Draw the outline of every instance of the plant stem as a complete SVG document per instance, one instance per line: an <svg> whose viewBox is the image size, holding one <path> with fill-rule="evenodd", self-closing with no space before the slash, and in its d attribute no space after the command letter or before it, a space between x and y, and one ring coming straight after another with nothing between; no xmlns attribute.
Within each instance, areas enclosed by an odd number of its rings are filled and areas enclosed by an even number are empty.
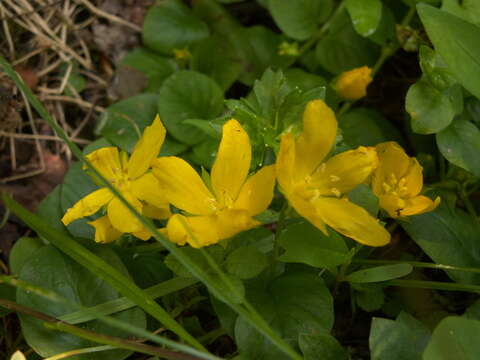
<svg viewBox="0 0 480 360"><path fill-rule="evenodd" d="M300 55L304 53L308 50L319 40L326 34L330 27L332 22L337 16L337 15L341 13L345 6L345 2L346 1L342 0L330 17L318 30L318 31L311 36L300 48L299 51Z"/></svg>
<svg viewBox="0 0 480 360"><path fill-rule="evenodd" d="M274 262L279 256L280 254L280 248L278 242L280 236L285 226L285 221L286 213L289 209L289 205L288 200L285 199L284 203L280 211L275 232L274 241L274 248L272 261Z"/></svg>
<svg viewBox="0 0 480 360"><path fill-rule="evenodd" d="M442 282L431 281L413 280L391 280L383 283L388 286L394 286L412 288L418 288L439 290L454 291L462 291L476 293L480 293L480 286L476 285L463 284Z"/></svg>
<svg viewBox="0 0 480 360"><path fill-rule="evenodd" d="M357 260L353 260L352 263L360 264L375 265L401 264L409 264L414 267L421 268L428 268L442 270L463 271L465 272L480 273L480 268L466 267L462 267L450 265L429 263L428 262L408 261L384 260L379 260L359 259Z"/></svg>

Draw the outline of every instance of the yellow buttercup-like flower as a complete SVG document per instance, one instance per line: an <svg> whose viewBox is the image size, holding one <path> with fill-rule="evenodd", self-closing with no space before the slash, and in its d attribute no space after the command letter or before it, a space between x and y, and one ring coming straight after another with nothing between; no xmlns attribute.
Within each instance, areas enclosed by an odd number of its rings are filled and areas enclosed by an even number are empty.
<svg viewBox="0 0 480 360"><path fill-rule="evenodd" d="M252 176L248 177L251 160L251 147L248 135L234 118L225 123L219 150L211 171L210 184L206 185L199 175L187 162L177 157L160 157L153 164L153 173L157 178L164 189L168 201L176 207L184 211L186 215L176 214L171 217L164 232L170 241L183 245L188 242L192 247L201 247L217 243L221 240L231 237L240 232L254 227L261 224L252 217L266 210L272 199L275 180L275 173L274 166L265 166Z"/></svg>
<svg viewBox="0 0 480 360"><path fill-rule="evenodd" d="M343 72L337 79L334 85L338 95L342 98L351 101L357 100L366 96L367 92L367 87L372 81L372 69L367 66L363 66L349 71Z"/></svg>
<svg viewBox="0 0 480 360"><path fill-rule="evenodd" d="M148 217L159 219L165 219L171 215L169 205L157 180L149 170L153 160L157 157L164 140L166 131L157 115L151 126L146 128L140 140L136 145L130 159L127 153L118 151L117 147L109 147L101 148L85 156L100 174L110 182L136 210ZM69 208L61 221L66 225L77 219L92 215L106 205L107 215L89 223L96 228L95 241L104 243L113 241L123 233L132 233L136 236L145 240L149 238L150 234L144 227L114 195L108 188L104 187L86 196Z"/></svg>
<svg viewBox="0 0 480 360"><path fill-rule="evenodd" d="M386 142L376 146L380 162L378 167L374 173L372 180L372 187L375 194L379 198L380 206L387 211L392 218L419 214L434 210L440 204L440 198L438 197L433 201L429 198L419 194L423 186L423 169L415 158L410 158L400 146L394 142Z"/></svg>
<svg viewBox="0 0 480 360"><path fill-rule="evenodd" d="M344 152L332 157L328 161L323 161L333 146L337 131L337 122L333 112L322 100L315 100L308 103L303 115L303 132L296 140L291 132L282 136L276 167L277 178L282 191L295 210L327 235L326 224L344 235L350 237L363 244L374 246L381 246L387 244L390 240L390 234L365 209L348 201L343 195L368 179L378 162L377 154L374 148L361 147L357 149Z"/></svg>

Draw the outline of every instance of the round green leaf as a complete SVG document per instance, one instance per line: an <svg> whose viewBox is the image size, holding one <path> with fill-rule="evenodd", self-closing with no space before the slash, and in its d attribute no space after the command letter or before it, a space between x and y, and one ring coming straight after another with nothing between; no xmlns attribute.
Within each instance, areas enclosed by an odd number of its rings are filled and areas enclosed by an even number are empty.
<svg viewBox="0 0 480 360"><path fill-rule="evenodd" d="M459 360L477 360L480 353L480 343L478 340L478 335L480 332L480 321L458 317L451 316L442 320L433 332L431 340L424 352L423 357L424 360L448 360L452 359Z"/></svg>
<svg viewBox="0 0 480 360"><path fill-rule="evenodd" d="M332 268L346 262L349 259L348 250L342 237L331 230L329 237L308 222L300 222L302 223L293 224L289 226L283 231L278 240L279 245L285 249L285 253L279 257L279 261L288 262L303 263L311 266L323 268Z"/></svg>
<svg viewBox="0 0 480 360"><path fill-rule="evenodd" d="M480 47L477 45L480 37L480 27L475 25L449 13L425 4L418 4L417 9L428 35L436 50L441 56L449 67L456 79L469 91L478 98L480 98L480 64Z"/></svg>
<svg viewBox="0 0 480 360"><path fill-rule="evenodd" d="M218 35L214 35L198 42L194 47L192 51L191 69L206 74L215 80L223 90L227 90L235 81L241 73L243 66L241 60L235 56L235 50L230 42L224 36Z"/></svg>
<svg viewBox="0 0 480 360"><path fill-rule="evenodd" d="M131 153L135 145L138 141L145 127L151 124L157 113L157 108L156 104L158 96L154 94L141 94L121 101L109 106L103 114L100 123L98 131L113 144L130 153Z"/></svg>
<svg viewBox="0 0 480 360"><path fill-rule="evenodd" d="M171 135L178 140L189 145L193 145L202 141L205 137L204 133L197 128L191 125L183 124L183 121L189 119L210 119L216 117L220 112L223 106L223 94L221 89L212 79L207 76L194 71L180 71L169 77L164 83L160 91L160 95L158 99L158 111L164 124Z"/></svg>
<svg viewBox="0 0 480 360"><path fill-rule="evenodd" d="M455 85L444 91L440 91L429 82L422 79L409 88L406 98L406 111L411 115L411 123L413 131L420 134L429 134L436 133L446 128L452 121L455 116L463 106L463 96L461 87Z"/></svg>
<svg viewBox="0 0 480 360"><path fill-rule="evenodd" d="M54 317L58 317L78 310L78 307L91 307L118 298L119 294L112 288L85 268L63 254L54 247L50 245L41 248L34 253L30 259L22 268L19 278L37 286L54 292L79 306L74 306L52 301L46 298L18 288L16 298L18 303L35 309ZM42 356L47 357L71 350L86 347L96 346L96 343L79 338L72 335L44 328L42 321L21 314L22 332L29 346ZM80 360L120 360L129 356L132 352L124 350L111 350L103 352L86 354L76 356ZM145 314L138 308L134 308L112 315L118 319L130 323L138 327L145 328L146 324ZM85 329L114 336L126 337L129 335L121 330L115 329L95 320L78 325ZM95 253L127 275L127 273L120 260L112 251L105 247L96 247Z"/></svg>
<svg viewBox="0 0 480 360"><path fill-rule="evenodd" d="M348 353L334 337L328 334L317 334L313 335L309 334L300 334L299 339L299 345L305 360L315 360L319 359L326 360L348 360L349 358Z"/></svg>
<svg viewBox="0 0 480 360"><path fill-rule="evenodd" d="M382 2L379 0L346 0L346 8L349 13L352 20L353 25L356 31L361 35L365 37L372 35L375 31L379 25L382 13Z"/></svg>
<svg viewBox="0 0 480 360"><path fill-rule="evenodd" d="M401 135L397 128L377 111L373 109L365 108L356 108L342 115L339 119L339 126L342 131L342 135L345 143L353 148L360 146L374 146L382 142L389 141L395 141L403 144L403 140Z"/></svg>
<svg viewBox="0 0 480 360"><path fill-rule="evenodd" d="M297 348L298 336L303 333L311 334L329 332L333 324L333 301L330 293L323 281L316 273L310 273L296 270L292 270L270 281L262 279L254 280L247 284L247 299L281 336L293 346ZM235 328L235 339L241 354L249 359L275 360L291 359L283 354L262 335L252 328L242 317L238 317Z"/></svg>
<svg viewBox="0 0 480 360"><path fill-rule="evenodd" d="M371 67L375 62L379 53L379 47L371 41L359 35L354 29L347 13L345 11L333 21L329 33L318 42L315 52L316 58L320 65L330 72L336 74L366 65Z"/></svg>
<svg viewBox="0 0 480 360"><path fill-rule="evenodd" d="M480 161L479 157L480 151L480 131L478 127L467 119L459 117L447 128L436 135L437 144L443 156L452 163L468 171L472 172L475 176L480 176Z"/></svg>
<svg viewBox="0 0 480 360"><path fill-rule="evenodd" d="M391 360L422 360L422 353L430 338L430 333L427 327L410 315L402 311L395 320L380 318L373 318L369 338L369 343L372 360L382 360L386 359Z"/></svg>
<svg viewBox="0 0 480 360"><path fill-rule="evenodd" d="M241 247L230 253L226 259L225 266L229 273L241 279L247 279L255 277L263 271L267 267L268 263L267 256L253 247Z"/></svg>
<svg viewBox="0 0 480 360"><path fill-rule="evenodd" d="M304 0L290 1L268 0L268 7L275 22L282 31L288 36L297 40L305 40L312 36L319 24L325 20L331 12L333 7L333 2L330 0Z"/></svg>
<svg viewBox="0 0 480 360"><path fill-rule="evenodd" d="M19 274L23 266L32 255L35 251L44 246L43 242L39 238L23 237L16 241L9 255L9 263L12 274Z"/></svg>
<svg viewBox="0 0 480 360"><path fill-rule="evenodd" d="M152 49L161 54L168 55L172 55L174 49L182 49L194 42L207 37L209 33L207 25L192 14L194 13L179 0L169 0L160 2L158 6L150 8L145 18L143 26L143 39L145 44Z"/></svg>
<svg viewBox="0 0 480 360"><path fill-rule="evenodd" d="M121 59L120 64L121 65L133 68L144 74L148 80L148 85L144 92L157 92L164 80L174 72L177 67L171 59L160 56L144 48L137 48L127 54Z"/></svg>
<svg viewBox="0 0 480 360"><path fill-rule="evenodd" d="M408 275L414 268L409 264L396 264L390 265L380 266L362 270L356 271L346 276L346 280L350 282L357 283L365 283L386 281L394 279Z"/></svg>

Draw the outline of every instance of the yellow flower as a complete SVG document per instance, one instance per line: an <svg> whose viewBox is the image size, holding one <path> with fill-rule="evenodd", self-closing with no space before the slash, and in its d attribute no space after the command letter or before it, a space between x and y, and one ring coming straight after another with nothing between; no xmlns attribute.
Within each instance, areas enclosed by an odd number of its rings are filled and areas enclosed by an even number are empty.
<svg viewBox="0 0 480 360"><path fill-rule="evenodd" d="M242 231L258 226L260 223L252 218L266 209L272 200L275 181L275 173L274 166L265 166L255 174L248 177L251 160L251 147L248 135L234 118L225 123L219 150L211 171L211 186L207 186L196 171L185 161L177 157L160 157L153 164L153 173L157 178L164 189L168 201L176 207L184 211L186 215L176 214L169 219L165 232L169 240L180 245L188 243L193 247L201 247L213 244L230 237Z"/></svg>
<svg viewBox="0 0 480 360"><path fill-rule="evenodd" d="M337 79L334 85L338 95L342 98L351 101L357 100L366 96L366 91L367 87L372 81L372 69L366 66L343 72Z"/></svg>
<svg viewBox="0 0 480 360"><path fill-rule="evenodd" d="M151 218L164 219L170 216L169 205L157 180L149 170L153 160L157 157L164 140L166 131L157 115L151 126L146 128L140 140L136 145L130 159L127 153L118 151L117 147L109 147L101 148L85 156L100 174L108 180L125 198L136 210ZM92 215L106 205L107 215L89 223L96 228L95 241L104 243L113 241L123 233L132 233L136 236L145 240L149 238L150 234L145 228L115 196L108 188L103 187L86 196L69 208L63 217L62 222L66 225L77 219Z"/></svg>
<svg viewBox="0 0 480 360"><path fill-rule="evenodd" d="M386 142L376 146L380 162L378 167L373 175L372 182L373 191L379 199L381 207L386 210L391 217L394 218L424 213L435 209L440 204L440 198L438 197L433 201L426 196L418 195L421 191L423 186L423 170L421 166L415 158L410 158L398 144L394 142Z"/></svg>
<svg viewBox="0 0 480 360"><path fill-rule="evenodd" d="M350 202L342 196L358 185L366 181L378 163L376 152L373 148L362 147L341 153L323 162L334 143L337 130L337 122L333 112L322 100L315 100L308 103L303 115L303 132L296 140L291 133L283 135L276 164L277 179L285 196L296 211L327 235L326 224L344 235L350 237L363 244L374 246L381 246L387 244L390 239L389 233L365 209Z"/></svg>

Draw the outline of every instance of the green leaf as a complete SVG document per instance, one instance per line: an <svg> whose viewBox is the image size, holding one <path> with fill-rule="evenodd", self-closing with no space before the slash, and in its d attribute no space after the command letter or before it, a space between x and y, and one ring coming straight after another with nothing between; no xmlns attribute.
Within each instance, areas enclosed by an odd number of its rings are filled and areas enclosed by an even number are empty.
<svg viewBox="0 0 480 360"><path fill-rule="evenodd" d="M195 44L192 51L191 69L205 74L214 79L221 88L225 91L236 81L242 70L242 60L235 56L235 50L232 45L225 36L214 34L215 35L202 40Z"/></svg>
<svg viewBox="0 0 480 360"><path fill-rule="evenodd" d="M480 26L480 3L476 0L443 0L441 9L472 23Z"/></svg>
<svg viewBox="0 0 480 360"><path fill-rule="evenodd" d="M157 113L156 101L158 96L155 94L141 94L118 102L108 107L102 115L97 131L109 141L113 144L130 153L132 152L135 145L140 138L144 128L152 123Z"/></svg>
<svg viewBox="0 0 480 360"><path fill-rule="evenodd" d="M352 288L356 289L355 294L355 299L358 306L365 311L370 312L380 310L383 305L385 301L385 295L382 286L374 283L370 284L366 283L351 283Z"/></svg>
<svg viewBox="0 0 480 360"><path fill-rule="evenodd" d="M281 55L279 53L279 47L281 43L287 41L287 38L283 35L274 32L268 28L260 25L256 25L245 29L245 33L252 48L256 60L257 68L254 70L258 78L268 68L279 69L286 68L295 60L295 56Z"/></svg>
<svg viewBox="0 0 480 360"><path fill-rule="evenodd" d="M288 1L268 0L268 8L275 22L282 31L291 38L298 40L305 40L312 36L319 25L328 17L332 10L334 3L330 0L316 1L318 0L306 0Z"/></svg>
<svg viewBox="0 0 480 360"><path fill-rule="evenodd" d="M320 277L316 274L293 270L269 281L258 279L251 282L247 285L247 299L283 337L289 343L294 344L298 342L298 336L303 333L309 334L330 331L333 324L333 301L330 293ZM260 334L248 325L243 318L238 317L235 328L235 339L241 355L249 359L276 360L289 358L284 355Z"/></svg>
<svg viewBox="0 0 480 360"><path fill-rule="evenodd" d="M158 6L150 8L145 18L143 26L143 40L146 46L161 54L168 55L172 55L174 49L182 49L197 41L207 37L209 34L208 26L202 21L193 15L190 9L179 0L168 0L160 2Z"/></svg>
<svg viewBox="0 0 480 360"><path fill-rule="evenodd" d="M332 268L348 261L349 257L348 250L342 237L333 231L327 236L314 226L307 222L300 222L289 226L283 231L278 240L278 244L285 249L285 253L279 257L279 261L288 262L302 263L321 268Z"/></svg>
<svg viewBox="0 0 480 360"><path fill-rule="evenodd" d="M480 343L478 340L478 335L480 332L480 321L460 317L452 316L442 320L433 332L432 337L423 355L423 360L448 360L452 359L459 360L473 360L478 359L478 354L480 354Z"/></svg>
<svg viewBox="0 0 480 360"><path fill-rule="evenodd" d="M207 138L201 143L196 145L192 148L191 159L196 164L208 169L211 169L215 160L220 142L220 139Z"/></svg>
<svg viewBox="0 0 480 360"><path fill-rule="evenodd" d="M353 27L347 12L343 12L333 20L329 33L318 42L315 52L316 58L321 66L331 73L336 74L366 65L371 67L376 61L379 54L379 47L371 41L359 35Z"/></svg>
<svg viewBox="0 0 480 360"><path fill-rule="evenodd" d="M367 37L377 44L382 46L390 42L396 42L396 20L394 15L391 9L384 4L383 5L381 11L381 18L379 23L374 33Z"/></svg>
<svg viewBox="0 0 480 360"><path fill-rule="evenodd" d="M461 86L455 85L443 91L437 89L431 83L424 79L422 79L411 86L408 91L406 98L406 111L411 115L411 123L413 131L420 134L429 134L436 133L446 128L453 120L454 116L460 113L463 109L463 96Z"/></svg>
<svg viewBox="0 0 480 360"><path fill-rule="evenodd" d="M171 59L157 55L145 48L136 48L124 56L120 61L119 65L133 68L139 71L145 75L148 81L148 85L144 92L158 92L163 81L174 72L177 68L176 64Z"/></svg>
<svg viewBox="0 0 480 360"><path fill-rule="evenodd" d="M426 326L405 312L401 312L396 320L392 320L381 318L373 318L370 333L369 341L371 356L372 360L422 360L422 353L430 338L430 333Z"/></svg>
<svg viewBox="0 0 480 360"><path fill-rule="evenodd" d="M61 206L61 201L62 185L58 185L55 189L48 194L40 203L37 210L37 214L47 223L65 234L69 234L66 228L61 221L62 216L63 217L64 213Z"/></svg>
<svg viewBox="0 0 480 360"><path fill-rule="evenodd" d="M437 144L443 156L452 163L468 171L472 172L475 176L480 176L480 162L479 158L480 150L480 129L473 123L463 117L459 117L454 120L450 126L436 135Z"/></svg>
<svg viewBox="0 0 480 360"><path fill-rule="evenodd" d="M352 202L362 207L368 211L372 216L376 217L378 213L379 209L379 200L377 196L373 192L370 187L364 184L360 184L350 191L348 195L348 199Z"/></svg>
<svg viewBox="0 0 480 360"><path fill-rule="evenodd" d="M235 250L228 255L225 261L226 270L231 274L241 279L247 279L256 277L259 274L268 266L268 259L266 255L250 246L242 247Z"/></svg>
<svg viewBox="0 0 480 360"><path fill-rule="evenodd" d="M422 45L419 52L420 58L420 64L423 74L430 83L432 85L440 91L445 90L453 85L457 82L453 75L453 74L439 54L432 49L426 46Z"/></svg>
<svg viewBox="0 0 480 360"><path fill-rule="evenodd" d="M324 334L317 334L313 335L309 334L300 334L299 339L299 345L305 360L316 360L320 359L325 360L348 360L349 356L347 350L343 348L337 340L332 336L326 333Z"/></svg>
<svg viewBox="0 0 480 360"><path fill-rule="evenodd" d="M106 283L68 257L67 257L50 245L37 250L23 267L20 273L20 279L45 289L53 291L79 307L86 306L92 306L117 298L119 294ZM36 352L45 357L79 348L94 346L95 343L69 335L46 329L40 320L23 315L20 315L22 331L28 343ZM17 292L17 303L38 309L51 316L58 317L79 309L75 307L57 303L19 288ZM113 315L117 319L129 322L137 327L145 328L146 324L145 314L139 308L135 308ZM121 350L114 350L104 352L79 355L78 359L89 360L102 359L111 360L123 359L129 356L132 352ZM81 325L82 328L114 336L127 337L128 333L109 327L95 320ZM96 253L126 275L126 270L116 255L105 247L96 247Z"/></svg>
<svg viewBox="0 0 480 360"><path fill-rule="evenodd" d="M347 275L345 279L347 281L355 283L362 283L379 282L386 281L394 279L405 276L412 272L413 268L410 264L392 264L394 265L389 265L374 267L362 270L356 271Z"/></svg>
<svg viewBox="0 0 480 360"><path fill-rule="evenodd" d="M389 141L395 141L401 144L404 142L401 134L395 126L394 126L376 110L368 108L356 108L340 116L339 121L339 126L341 129L344 142L348 145L353 148L360 146L374 146L382 142Z"/></svg>
<svg viewBox="0 0 480 360"><path fill-rule="evenodd" d="M186 144L193 145L202 141L205 137L202 131L191 125L184 124L183 121L187 119L211 119L217 116L220 112L223 106L223 93L219 86L210 78L204 75L194 71L181 71L174 74L165 81L160 91L160 95L158 99L158 110L164 124L171 135L178 140Z"/></svg>
<svg viewBox="0 0 480 360"><path fill-rule="evenodd" d="M45 245L40 239L36 238L26 237L22 237L16 241L13 247L10 252L9 257L9 263L10 269L12 274L18 275L24 265L29 259L35 251Z"/></svg>
<svg viewBox="0 0 480 360"><path fill-rule="evenodd" d="M185 256L187 256L201 268L207 272L211 272L210 268L207 261L198 249L193 248L189 247L178 248ZM176 257L171 254L166 256L164 261L166 266L171 270L178 276L183 277L193 277L192 273L184 266L180 262ZM218 245L207 247L206 250L214 259L218 263L223 262L224 256L224 249Z"/></svg>
<svg viewBox="0 0 480 360"><path fill-rule="evenodd" d="M346 0L346 8L351 18L354 27L357 32L361 35L365 37L372 35L376 30L380 22L382 14L382 2L379 0Z"/></svg>
<svg viewBox="0 0 480 360"><path fill-rule="evenodd" d="M406 221L401 222L402 226L412 238L435 263L464 267L477 267L480 262L480 243L477 236L480 232L480 223L474 218L465 212L450 205L444 201L440 205L435 211L420 215L412 216ZM480 284L480 275L473 273L457 271L447 271L447 273L454 281L469 284Z"/></svg>
<svg viewBox="0 0 480 360"><path fill-rule="evenodd" d="M480 79L478 75L480 72L480 48L477 41L480 37L480 28L449 13L424 4L417 5L419 15L424 25L428 35L436 50L441 56L449 67L456 78L465 88L478 98L480 98Z"/></svg>

